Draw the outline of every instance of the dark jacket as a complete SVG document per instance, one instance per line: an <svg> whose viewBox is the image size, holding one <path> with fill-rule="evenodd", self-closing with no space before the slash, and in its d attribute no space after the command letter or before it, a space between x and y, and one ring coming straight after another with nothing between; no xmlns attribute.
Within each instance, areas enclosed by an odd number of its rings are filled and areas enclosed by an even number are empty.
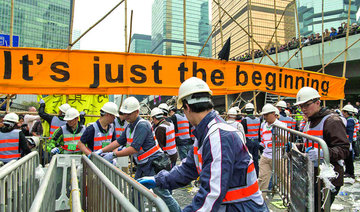
<svg viewBox="0 0 360 212"><path fill-rule="evenodd" d="M330 162L334 167L335 172L339 172L338 178L331 181L335 186L343 186L343 181L344 169L338 163L339 160L344 160L350 153L349 151L350 145L346 135L346 131L343 122L337 114L335 114L326 119L324 124L323 135L323 139L326 143L328 145L330 157ZM331 114L330 110L325 108L321 108L319 112L308 118L310 122L310 127L314 127L319 124L324 116Z"/></svg>

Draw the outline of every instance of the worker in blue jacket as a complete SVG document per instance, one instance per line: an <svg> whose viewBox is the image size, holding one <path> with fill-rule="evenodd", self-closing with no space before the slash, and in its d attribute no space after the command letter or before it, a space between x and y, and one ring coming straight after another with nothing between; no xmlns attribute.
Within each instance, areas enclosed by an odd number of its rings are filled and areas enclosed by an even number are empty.
<svg viewBox="0 0 360 212"><path fill-rule="evenodd" d="M200 187L191 204L184 208L182 211L269 211L259 189L253 161L239 132L234 128L230 126L219 116L215 113L211 99L212 92L203 80L193 77L183 82L179 89L179 93L177 103L177 107L183 107L184 113L191 124L195 126L193 133L196 138L194 146L179 166L175 166L170 172L164 170L153 177L144 177L137 180L148 188L160 187L161 188L174 189L185 186L199 177Z"/></svg>

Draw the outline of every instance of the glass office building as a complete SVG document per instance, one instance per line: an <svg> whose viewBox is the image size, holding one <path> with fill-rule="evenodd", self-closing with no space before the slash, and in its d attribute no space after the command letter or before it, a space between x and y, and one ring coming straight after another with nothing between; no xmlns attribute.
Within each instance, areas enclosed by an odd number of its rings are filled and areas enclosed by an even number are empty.
<svg viewBox="0 0 360 212"><path fill-rule="evenodd" d="M151 37L150 35L138 34L133 34L131 38L130 51L130 52L137 53L147 53L147 54L151 53Z"/></svg>
<svg viewBox="0 0 360 212"><path fill-rule="evenodd" d="M321 33L322 29L322 0L298 0L297 2L299 14L300 31L301 35L305 36L309 35L313 33ZM343 22L347 23L348 12L349 8L349 0L324 0L324 29L329 29L333 26L336 30ZM356 14L359 8L360 4L360 0L351 0L351 23L356 22Z"/></svg>
<svg viewBox="0 0 360 212"><path fill-rule="evenodd" d="M152 6L152 49L151 53L163 55L180 55L184 54L184 40L183 31L184 27L183 14L183 0L155 0ZM210 33L211 28L209 24L209 11L208 0L186 0L186 27L187 55L198 56ZM211 57L211 39L202 52L200 56L207 57Z"/></svg>
<svg viewBox="0 0 360 212"><path fill-rule="evenodd" d="M277 23L284 12L284 17L282 18L277 31L278 44L283 44L288 41L293 37L294 33L285 33L295 31L295 25L287 24L285 27L285 22L290 23L294 17L294 12L289 5L294 1L292 0L276 0L276 5L274 5L274 1L266 0L244 0L240 1L228 0L219 0L220 4L234 19L232 19L221 10L221 14L219 18L219 9L217 4L212 3L212 24L213 28L217 25L217 26L212 36L212 43L213 49L212 53L213 57L217 58L218 52L222 49L220 25L218 23L221 16L223 40L223 45L231 35L231 45L230 58L236 58L246 53L250 53L252 47L250 38L237 24L241 25L245 30L251 34L251 19L253 26L253 38L259 43L261 47L265 48L268 44L275 31L275 7ZM255 50L260 49L256 44L253 45ZM273 38L271 44L275 44L275 38Z"/></svg>
<svg viewBox="0 0 360 212"><path fill-rule="evenodd" d="M14 0L14 22L13 35L19 36L19 47L37 47L44 48L63 49L67 48L69 36L71 15L72 0ZM0 0L0 33L5 34L10 34L11 1L12 0Z"/></svg>

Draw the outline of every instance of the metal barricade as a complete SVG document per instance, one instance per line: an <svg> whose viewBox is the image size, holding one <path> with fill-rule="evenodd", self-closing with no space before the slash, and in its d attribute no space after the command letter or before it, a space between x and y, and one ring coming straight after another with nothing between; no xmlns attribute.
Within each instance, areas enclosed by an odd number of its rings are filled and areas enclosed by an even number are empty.
<svg viewBox="0 0 360 212"><path fill-rule="evenodd" d="M320 196L315 200L314 195L316 194L321 194L320 183L317 183L317 188L314 187L315 181L314 170L319 173L319 168L315 170L313 162L308 159L304 154L291 148L292 146L298 144L295 142L305 140L308 142L308 146L312 146L312 147L320 145L323 152L323 160L318 159L317 164L321 164L320 161L330 166L329 151L326 142L322 139L281 126L274 124L273 127L272 152L272 193L279 193L283 201L284 206L293 211L314 211L316 202L317 200L318 211L321 211L320 207L322 206ZM330 211L330 190L325 188L324 211ZM318 155L320 155L320 148L318 148ZM288 148L289 154L284 150Z"/></svg>
<svg viewBox="0 0 360 212"><path fill-rule="evenodd" d="M48 167L46 172L39 189L37 193L29 211L31 212L35 212L44 211L44 212L51 211L55 211L56 189L55 190L56 185L56 181L55 177L56 173L56 164L57 156L53 156Z"/></svg>
<svg viewBox="0 0 360 212"><path fill-rule="evenodd" d="M84 211L117 211L138 211L131 203L116 187L96 166L88 157L82 155L83 171L83 187L87 194L88 195L83 195L83 201L82 203Z"/></svg>
<svg viewBox="0 0 360 212"><path fill-rule="evenodd" d="M78 184L78 179L76 167L75 161L76 160L72 159L71 164L71 183L70 202L70 208L72 212L80 212L82 211L81 206L80 196L80 192Z"/></svg>
<svg viewBox="0 0 360 212"><path fill-rule="evenodd" d="M0 211L28 211L37 191L39 186L38 182L35 178L35 170L39 165L39 156L37 152L31 152L31 153L16 161L10 162L4 166L0 170Z"/></svg>
<svg viewBox="0 0 360 212"><path fill-rule="evenodd" d="M92 154L91 159L93 162L105 175L125 196L139 211L155 211L153 210L164 212L169 210L167 206L163 200L152 192L143 186L131 177L123 172L101 157L96 154Z"/></svg>

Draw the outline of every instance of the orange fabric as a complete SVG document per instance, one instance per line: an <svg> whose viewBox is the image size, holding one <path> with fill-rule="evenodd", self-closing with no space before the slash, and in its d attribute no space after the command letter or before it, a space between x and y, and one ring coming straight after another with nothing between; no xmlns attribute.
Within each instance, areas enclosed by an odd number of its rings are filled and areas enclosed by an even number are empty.
<svg viewBox="0 0 360 212"><path fill-rule="evenodd" d="M252 195L256 193L259 189L258 182L256 181L255 183L247 187L235 190L229 191L226 194L223 200L223 202L233 201L236 200L251 196Z"/></svg>
<svg viewBox="0 0 360 212"><path fill-rule="evenodd" d="M165 151L170 150L174 148L176 148L176 144L173 145L168 147L165 147L161 148Z"/></svg>
<svg viewBox="0 0 360 212"><path fill-rule="evenodd" d="M189 123L188 121L178 121L177 123L178 125L182 124Z"/></svg>
<svg viewBox="0 0 360 212"><path fill-rule="evenodd" d="M256 123L258 124L247 124L248 127L253 126L260 126L260 123Z"/></svg>
<svg viewBox="0 0 360 212"><path fill-rule="evenodd" d="M166 136L167 136L173 133L175 133L175 130L172 130L168 132L167 131Z"/></svg>
<svg viewBox="0 0 360 212"><path fill-rule="evenodd" d="M0 148L0 151L8 151L17 150L20 148L17 146L13 147L6 147Z"/></svg>
<svg viewBox="0 0 360 212"><path fill-rule="evenodd" d="M323 130L309 130L305 132L306 134L314 136L322 136L323 134Z"/></svg>
<svg viewBox="0 0 360 212"><path fill-rule="evenodd" d="M0 143L17 143L18 141L18 139L7 139L3 140L0 140Z"/></svg>
<svg viewBox="0 0 360 212"><path fill-rule="evenodd" d="M107 135L109 136L96 137L95 136L94 141L99 141L107 139L111 139L112 137L112 135Z"/></svg>
<svg viewBox="0 0 360 212"><path fill-rule="evenodd" d="M125 128L115 128L116 131L124 131Z"/></svg>
<svg viewBox="0 0 360 212"><path fill-rule="evenodd" d="M146 152L138 156L138 160L140 161L148 157L154 153L158 150L160 149L159 145L157 145L155 146Z"/></svg>
<svg viewBox="0 0 360 212"><path fill-rule="evenodd" d="M178 130L189 129L189 127L187 126L183 127L179 127Z"/></svg>
<svg viewBox="0 0 360 212"><path fill-rule="evenodd" d="M180 136L189 134L189 132L185 132L181 133L176 133L176 136Z"/></svg>
<svg viewBox="0 0 360 212"><path fill-rule="evenodd" d="M254 171L255 167L253 163L249 165L251 166L248 167L247 173L249 173L253 171Z"/></svg>
<svg viewBox="0 0 360 212"><path fill-rule="evenodd" d="M175 136L174 138L172 138L166 141L166 143L170 143L175 140Z"/></svg>
<svg viewBox="0 0 360 212"><path fill-rule="evenodd" d="M79 137L73 137L75 138L70 137L66 138L63 138L64 142L66 142L76 140L80 140L80 137L82 136L77 136Z"/></svg>
<svg viewBox="0 0 360 212"><path fill-rule="evenodd" d="M10 155L0 155L1 160L2 159L15 158L20 158L21 156L21 154L14 154Z"/></svg>

